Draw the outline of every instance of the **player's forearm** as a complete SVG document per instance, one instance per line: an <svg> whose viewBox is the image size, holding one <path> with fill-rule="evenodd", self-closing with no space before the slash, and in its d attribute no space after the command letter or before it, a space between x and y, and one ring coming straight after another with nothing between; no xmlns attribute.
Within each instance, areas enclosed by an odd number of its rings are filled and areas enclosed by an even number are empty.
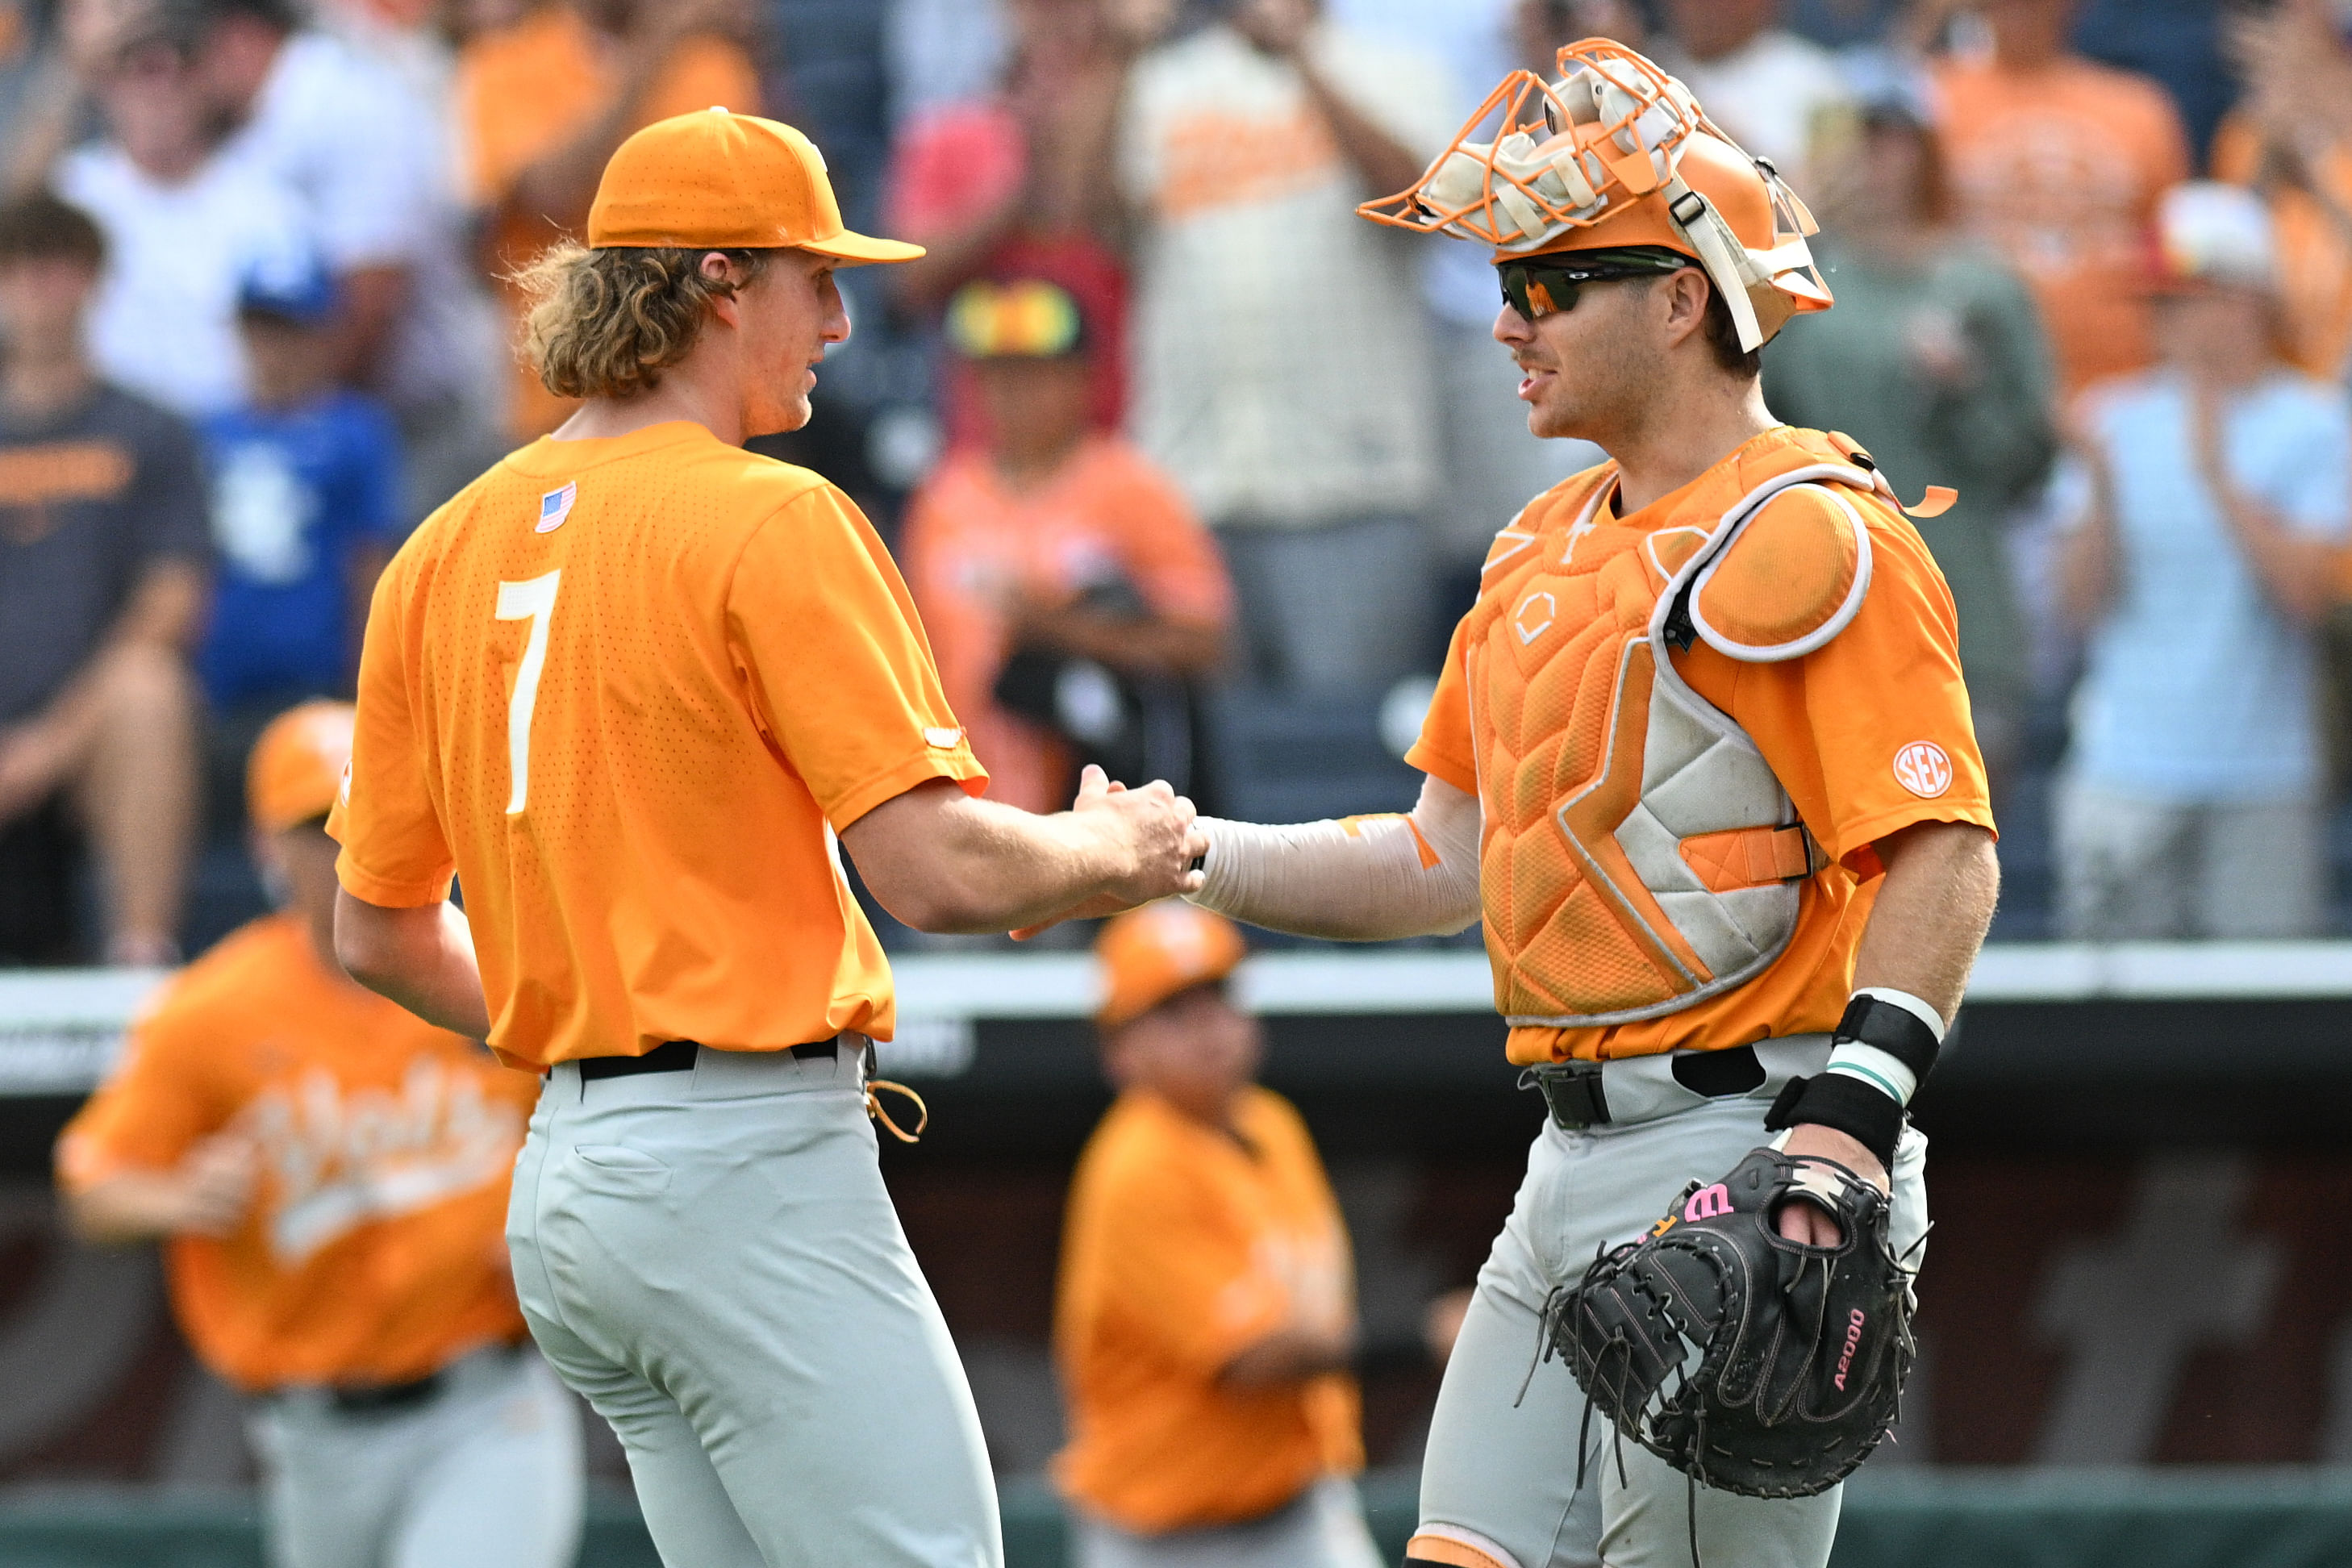
<svg viewBox="0 0 2352 1568"><path fill-rule="evenodd" d="M1478 868L1479 810L1476 798L1433 777L1426 781L1412 814L1276 826L1202 819L1211 841L1204 885L1193 900L1221 913L1264 928L1330 940L1377 941L1460 931L1479 919Z"/></svg>
<svg viewBox="0 0 2352 1568"><path fill-rule="evenodd" d="M1218 1381L1233 1388L1258 1388L1290 1384L1348 1369L1357 1348L1351 1325L1335 1332L1295 1327L1279 1330L1245 1348L1224 1364Z"/></svg>
<svg viewBox="0 0 2352 1568"><path fill-rule="evenodd" d="M1884 987L1915 995L1938 1010L1948 1025L1958 1009L1969 972L1981 946L1998 899L1999 868L1991 835L1980 826L1960 823L1924 823L1882 840L1877 849L1886 868L1856 956L1855 988Z"/></svg>
<svg viewBox="0 0 2352 1568"><path fill-rule="evenodd" d="M463 912L448 902L402 909L378 907L338 891L336 919L336 954L352 979L436 1026L478 1040L488 1037L490 1025L470 930Z"/></svg>
<svg viewBox="0 0 2352 1568"><path fill-rule="evenodd" d="M1000 931L1042 921L1110 889L1130 869L1121 846L1072 812L1042 816L989 801L964 799L947 816L928 857L928 873L916 879L901 879L883 902L898 918L926 931L965 934Z"/></svg>
<svg viewBox="0 0 2352 1568"><path fill-rule="evenodd" d="M168 1236L184 1228L188 1207L186 1182L173 1172L124 1172L63 1194L64 1215L72 1233L84 1241L100 1246L122 1246Z"/></svg>

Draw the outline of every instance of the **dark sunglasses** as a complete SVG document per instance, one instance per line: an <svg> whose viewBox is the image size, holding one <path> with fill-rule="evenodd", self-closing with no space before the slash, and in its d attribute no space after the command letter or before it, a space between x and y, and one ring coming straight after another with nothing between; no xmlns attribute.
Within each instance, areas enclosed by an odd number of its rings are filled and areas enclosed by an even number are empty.
<svg viewBox="0 0 2352 1568"><path fill-rule="evenodd" d="M1580 289L1588 284L1638 278L1657 278L1692 264L1678 258L1670 262L1662 260L1631 264L1621 261L1560 265L1529 259L1501 262L1496 268L1504 300L1529 323L1574 308Z"/></svg>

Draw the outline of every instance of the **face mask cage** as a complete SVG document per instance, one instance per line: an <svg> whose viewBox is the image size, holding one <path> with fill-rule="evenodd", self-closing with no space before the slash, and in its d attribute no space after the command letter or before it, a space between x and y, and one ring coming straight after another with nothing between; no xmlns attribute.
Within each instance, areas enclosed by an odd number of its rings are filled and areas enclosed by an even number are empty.
<svg viewBox="0 0 2352 1568"><path fill-rule="evenodd" d="M1531 71L1515 71L1495 89L1458 132L1454 142L1412 189L1359 209L1374 221L1423 232L1440 232L1506 249L1535 247L1571 226L1590 226L1616 207L1662 186L1672 177L1677 149L1705 121L1685 89L1650 61L1603 40L1587 40L1559 51L1559 81L1549 82ZM1475 141L1475 132L1491 124L1496 131L1493 141Z"/></svg>
<svg viewBox="0 0 2352 1568"><path fill-rule="evenodd" d="M1818 229L1810 214L1768 163L1756 163L1770 196L1776 232L1769 251L1748 251L1717 211L1682 179L1677 170L1685 142L1701 131L1737 150L1737 143L1707 119L1684 86L1648 59L1605 39L1585 39L1559 50L1557 82L1523 70L1514 72L1491 92L1423 178L1408 191L1359 207L1360 215L1388 226L1477 241L1506 252L1535 252L1573 228L1589 228L1654 191L1664 195L1675 226L1730 305L1743 347L1754 348L1796 311L1826 309L1832 300L1803 240ZM1491 125L1494 140L1474 139Z"/></svg>

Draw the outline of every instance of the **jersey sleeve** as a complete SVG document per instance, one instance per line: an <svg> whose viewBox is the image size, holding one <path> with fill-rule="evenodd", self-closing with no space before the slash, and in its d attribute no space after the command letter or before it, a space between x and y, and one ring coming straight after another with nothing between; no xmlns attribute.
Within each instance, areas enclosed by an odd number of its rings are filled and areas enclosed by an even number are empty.
<svg viewBox="0 0 2352 1568"><path fill-rule="evenodd" d="M1108 1184L1092 1220L1105 1228L1096 1256L1101 1307L1133 1328L1169 1363L1205 1379L1213 1378L1243 1351L1281 1329L1291 1320L1289 1295L1282 1280L1257 1264L1245 1236L1220 1223L1198 1199L1197 1189L1140 1164L1105 1173Z"/></svg>
<svg viewBox="0 0 2352 1568"><path fill-rule="evenodd" d="M342 847L336 864L341 885L351 896L381 908L410 908L439 902L449 895L456 865L429 788L429 761L414 704L403 597L408 576L398 559L376 584L362 650L352 758L340 797L329 814L328 831Z"/></svg>
<svg viewBox="0 0 2352 1568"><path fill-rule="evenodd" d="M1455 627L1419 739L1406 752L1405 763L1472 795L1478 792L1465 665L1466 618Z"/></svg>
<svg viewBox="0 0 2352 1568"><path fill-rule="evenodd" d="M57 1178L67 1191L79 1192L124 1172L166 1170L177 1165L191 1146L224 1126L231 1111L227 1097L205 1065L217 1055L199 1021L166 1003L133 1026L115 1073L83 1106L59 1135L55 1153Z"/></svg>
<svg viewBox="0 0 2352 1568"><path fill-rule="evenodd" d="M931 778L948 778L978 795L987 778L945 696L919 617L900 575L871 526L839 489L820 485L789 503L757 529L738 561L728 593L728 626L760 723L808 787L835 830L845 829L876 806Z"/></svg>
<svg viewBox="0 0 2352 1568"><path fill-rule="evenodd" d="M1874 559L1872 581L1855 619L1821 650L1787 663L1742 665L1733 685L1732 714L1754 739L1828 857L1865 878L1878 873L1874 841L1921 821L1954 821L1994 827L1984 766L1977 744L1958 653L1957 614L1951 595L1916 530L1867 504ZM1781 501L1832 505L1829 498L1792 491ZM1702 647L1698 657L1724 657Z"/></svg>

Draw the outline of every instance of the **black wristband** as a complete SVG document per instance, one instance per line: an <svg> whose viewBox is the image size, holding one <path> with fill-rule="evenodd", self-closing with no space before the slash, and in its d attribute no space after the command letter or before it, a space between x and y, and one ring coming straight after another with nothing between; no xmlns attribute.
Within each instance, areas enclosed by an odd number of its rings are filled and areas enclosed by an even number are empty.
<svg viewBox="0 0 2352 1568"><path fill-rule="evenodd" d="M1925 1084L1937 1061L1941 1047L1933 1028L1906 1007L1866 994L1854 994L1832 1035L1832 1044L1855 1041L1886 1052L1911 1071L1917 1083Z"/></svg>
<svg viewBox="0 0 2352 1568"><path fill-rule="evenodd" d="M1764 1120L1767 1131L1778 1131L1803 1123L1822 1125L1843 1132L1860 1142L1891 1173L1895 1148L1906 1121L1904 1108L1882 1091L1844 1074L1825 1073L1789 1080Z"/></svg>

